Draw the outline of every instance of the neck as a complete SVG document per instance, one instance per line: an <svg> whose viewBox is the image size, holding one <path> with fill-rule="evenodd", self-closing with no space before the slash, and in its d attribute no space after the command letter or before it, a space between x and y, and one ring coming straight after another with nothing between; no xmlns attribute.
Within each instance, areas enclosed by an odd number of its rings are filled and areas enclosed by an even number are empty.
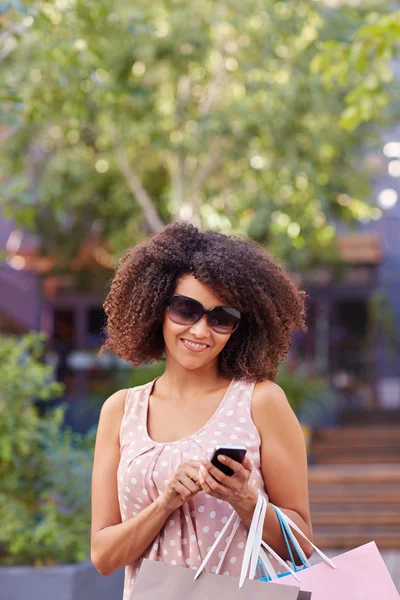
<svg viewBox="0 0 400 600"><path fill-rule="evenodd" d="M163 391L171 398L172 396L177 403L181 402L187 404L188 399L195 399L211 393L215 392L221 388L225 388L229 385L230 380L218 373L213 365L209 365L202 369L190 371L180 366L172 368L167 361L165 371L161 377L157 381L161 395L164 395Z"/></svg>

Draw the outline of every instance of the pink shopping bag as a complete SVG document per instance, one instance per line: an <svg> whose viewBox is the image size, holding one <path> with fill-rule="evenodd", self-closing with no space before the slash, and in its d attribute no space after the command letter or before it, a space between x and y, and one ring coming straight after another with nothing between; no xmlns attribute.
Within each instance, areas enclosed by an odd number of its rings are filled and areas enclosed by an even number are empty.
<svg viewBox="0 0 400 600"><path fill-rule="evenodd" d="M281 509L273 505L280 521L282 530L288 545L288 536L305 568L284 577L276 582L299 586L311 592L313 600L399 600L400 596L394 584L375 543L371 542L330 559L319 549L313 543L312 545L324 562L311 567L292 532L296 531L303 539L308 539L299 528Z"/></svg>
<svg viewBox="0 0 400 600"><path fill-rule="evenodd" d="M312 600L399 600L400 597L375 543L371 542L342 554L332 559L335 569L325 562L320 563L297 573L301 583L295 579L290 574L275 583L299 586L312 592Z"/></svg>

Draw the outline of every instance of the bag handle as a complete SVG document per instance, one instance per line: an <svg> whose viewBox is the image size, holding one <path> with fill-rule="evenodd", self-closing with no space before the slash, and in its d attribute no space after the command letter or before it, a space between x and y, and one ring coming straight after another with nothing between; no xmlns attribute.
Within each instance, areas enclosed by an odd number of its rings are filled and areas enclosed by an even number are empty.
<svg viewBox="0 0 400 600"><path fill-rule="evenodd" d="M196 572L194 578L195 581L204 569L219 543L220 543L233 520L236 514L233 509L232 513L227 522L224 526L221 532L213 544L203 560L200 566ZM229 538L224 551L224 558L233 539L233 531ZM237 516L233 529L235 534L240 522L240 518L241 517ZM219 569L222 563L220 560Z"/></svg>
<svg viewBox="0 0 400 600"><path fill-rule="evenodd" d="M229 537L224 550L221 557L216 569L215 574L219 574L222 567L223 562L234 537L240 524L240 518L237 518L232 529L232 531Z"/></svg>
<svg viewBox="0 0 400 600"><path fill-rule="evenodd" d="M250 566L249 578L254 579L258 561L261 560L266 571L271 579L277 580L278 577L267 555L262 548L265 548L270 553L285 570L290 572L294 578L300 581L296 574L280 556L267 544L262 540L262 536L265 518L268 505L266 498L259 492L257 502L247 538L239 581L239 587L243 586ZM194 576L195 581L203 571L217 547L225 535L233 520L236 513L234 510L221 532L208 552ZM238 515L216 570L216 574L220 573L221 566L235 534L240 524L241 520Z"/></svg>
<svg viewBox="0 0 400 600"><path fill-rule="evenodd" d="M289 528L285 523L279 511L275 510L276 515L278 519L281 529L290 557L291 562L294 570L297 571L302 569L297 568L293 555L291 546L288 540L290 540L294 548L295 552L300 559L302 563L302 568L306 568L310 566L306 556L301 547L298 543L296 539Z"/></svg>
<svg viewBox="0 0 400 600"><path fill-rule="evenodd" d="M259 550L261 546L261 541L262 529L268 504L265 498L259 493L257 502L248 534L242 564L239 583L239 587L242 587L250 566L249 578L253 580L259 556Z"/></svg>
<svg viewBox="0 0 400 600"><path fill-rule="evenodd" d="M242 565L240 581L245 579L250 566L250 578L254 579L258 561L262 537L263 525L268 504L267 500L259 493L246 543ZM234 510L230 517L219 535L206 555L194 576L194 581L198 578L211 558L216 548L224 537L236 514ZM241 521L240 516L237 517L217 567L216 574L220 572L223 562Z"/></svg>
<svg viewBox="0 0 400 600"><path fill-rule="evenodd" d="M248 536L239 584L239 588L243 586L250 561L250 567L249 578L253 580L259 559L263 564L264 568L271 579L277 580L278 577L266 553L264 552L263 547L271 554L284 569L288 571L299 581L300 580L295 573L279 555L275 553L273 549L262 539L265 517L268 505L268 501L259 493L258 500Z"/></svg>
<svg viewBox="0 0 400 600"><path fill-rule="evenodd" d="M262 541L261 544L264 549L270 554L271 554L274 559L300 583L301 579L297 576L295 571L288 565L286 561L279 556L266 542ZM268 573L271 579L278 579L278 576L274 570L272 574L269 572L267 566L270 562L266 556L268 562L265 562L265 552L264 554L261 552L262 559L264 566Z"/></svg>
<svg viewBox="0 0 400 600"><path fill-rule="evenodd" d="M278 575L275 570L275 569L270 560L267 553L262 546L260 549L260 560L264 568L264 570L271 581L279 580L278 579Z"/></svg>
<svg viewBox="0 0 400 600"><path fill-rule="evenodd" d="M247 538L239 581L239 587L242 587L248 573L249 579L254 579L258 563L260 559L265 570L272 581L277 580L278 576L268 556L267 552L287 571L299 582L301 581L294 571L262 538L265 517L269 502L259 491L258 497ZM305 568L310 566L306 556L292 530L296 532L310 544L323 560L336 570L335 564L318 548L309 540L298 526L279 508L271 503L277 515L292 561L294 569L295 566L288 537ZM194 576L194 581L200 576L212 555L229 528L236 514L234 509L227 522L211 547ZM238 515L216 569L216 575L220 572L223 562L241 521Z"/></svg>
<svg viewBox="0 0 400 600"><path fill-rule="evenodd" d="M294 535L292 530L296 531L299 535L309 543L322 559L322 560L328 564L333 568L336 569L335 565L324 553L311 542L297 525L280 509L274 505L272 505L280 518L279 520L286 526L285 528L290 538L290 540L301 558L303 554L307 566L309 566L309 563L306 558L303 551Z"/></svg>

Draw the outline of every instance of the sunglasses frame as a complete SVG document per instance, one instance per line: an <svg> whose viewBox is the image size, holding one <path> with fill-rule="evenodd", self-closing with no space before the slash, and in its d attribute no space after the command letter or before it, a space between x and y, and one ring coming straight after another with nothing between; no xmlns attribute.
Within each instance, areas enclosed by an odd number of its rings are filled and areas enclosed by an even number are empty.
<svg viewBox="0 0 400 600"><path fill-rule="evenodd" d="M173 294L173 296L167 298L168 306L168 314L171 321L175 323L170 315L170 310L172 302L175 297L184 298L191 301L195 302L201 306L202 312L199 317L191 323L186 325L189 326L196 324L205 314L207 317L207 322L209 327L214 331L219 334L224 335L232 335L238 328L240 324L241 317L241 313L235 308L231 306L227 305L218 305L206 310L201 303L197 300L193 298L180 294ZM228 308L233 310L237 312L239 316L239 319L234 329L230 332L224 332L218 331L210 324L209 319L209 313L218 308ZM185 324L179 323L183 326Z"/></svg>

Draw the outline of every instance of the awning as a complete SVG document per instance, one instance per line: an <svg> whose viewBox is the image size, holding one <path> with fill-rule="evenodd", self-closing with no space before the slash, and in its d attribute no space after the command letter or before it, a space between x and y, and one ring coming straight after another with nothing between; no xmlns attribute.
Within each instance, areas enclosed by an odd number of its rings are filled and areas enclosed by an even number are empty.
<svg viewBox="0 0 400 600"><path fill-rule="evenodd" d="M373 233L346 233L346 234L337 234L337 242L341 258L348 263L379 264L381 261L383 256L382 243L379 234Z"/></svg>

